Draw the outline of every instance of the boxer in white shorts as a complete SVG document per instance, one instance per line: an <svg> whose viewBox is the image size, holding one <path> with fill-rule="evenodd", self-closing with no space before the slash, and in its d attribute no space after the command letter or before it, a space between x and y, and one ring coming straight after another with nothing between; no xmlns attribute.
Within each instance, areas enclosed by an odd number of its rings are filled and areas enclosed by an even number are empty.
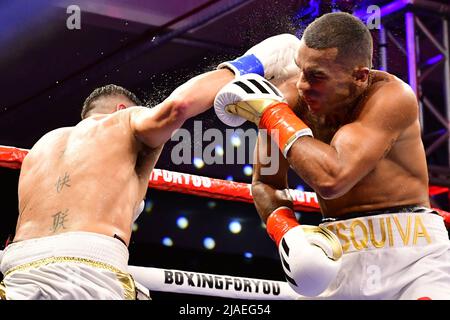
<svg viewBox="0 0 450 320"><path fill-rule="evenodd" d="M267 226L267 231L278 247L283 270L292 288L303 296L342 299L415 299L426 297L433 299L450 299L450 265L448 236L441 217L431 212L428 191L428 176L426 158L421 136L417 98L409 86L400 79L388 73L372 69L373 44L370 32L361 21L347 13L331 13L318 18L306 28L301 38L286 34L271 37L254 46L241 57L218 65L234 72L236 79L221 90L215 98L215 109L219 119L230 126L238 126L247 120L254 122L260 130L258 143L256 148L252 192L257 211ZM292 201L288 191L288 169L293 169L317 194L323 217L337 220L319 227L300 226L294 214ZM407 212L411 206L421 211L416 213ZM279 169L268 172L275 162ZM378 216L372 212L389 212ZM356 219L347 219L349 215L357 215Z"/></svg>
<svg viewBox="0 0 450 320"><path fill-rule="evenodd" d="M75 126L56 129L43 136L33 147L23 161L19 181L19 214L13 242L6 247L0 262L0 269L4 277L0 292L0 297L8 299L131 299L136 297L135 285L127 269L129 244L133 223L142 209L142 200L146 193L150 174L159 157L164 144L185 120L209 109L212 105L214 96L208 99L197 94L204 87L217 91L234 77L228 70L214 71L212 77L198 76L177 88L167 99L153 108L137 107L141 103L134 94L119 86L109 85L96 89L85 101L82 112L82 121Z"/></svg>
<svg viewBox="0 0 450 320"><path fill-rule="evenodd" d="M320 224L336 234L343 248L342 266L335 279L327 289L317 298L332 299L385 299L394 300L405 299L409 300L424 299L450 299L450 244L447 231L443 222L443 218L429 208L418 206L410 206L402 208L395 208L373 212L367 212L363 215L352 214Z"/></svg>

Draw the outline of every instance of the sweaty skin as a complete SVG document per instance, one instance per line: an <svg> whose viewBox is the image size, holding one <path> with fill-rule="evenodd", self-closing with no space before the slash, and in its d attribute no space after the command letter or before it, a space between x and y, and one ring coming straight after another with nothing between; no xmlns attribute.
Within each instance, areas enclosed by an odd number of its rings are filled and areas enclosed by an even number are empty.
<svg viewBox="0 0 450 320"><path fill-rule="evenodd" d="M417 100L409 86L399 79L385 72L373 71L367 72L367 76L349 86L350 81L337 72L335 60L336 54L332 49L316 50L306 48L302 45L296 58L300 71L298 77L289 80L280 87L285 94L289 104L300 118L313 130L314 138L304 136L295 142L285 159L278 150L272 150L264 143L265 139L259 139L258 148L278 153L280 169L275 175L261 175L261 163L256 156L252 192L257 210L264 222L273 210L280 206L292 206L292 201L285 190L288 186L287 181L287 172L290 167L310 186L316 191L323 217L336 217L353 212L369 211L384 208L415 204L429 207L428 178L425 153L421 138Z"/></svg>
<svg viewBox="0 0 450 320"><path fill-rule="evenodd" d="M119 97L106 102L113 104L126 104L126 109L105 114L94 114L80 122L76 126L57 129L43 136L33 147L23 161L19 182L19 215L14 242L48 236L64 232L77 231L93 232L110 236L117 235L128 244L131 236L133 214L146 194L149 176L160 154L164 144L170 137L173 131L181 126L185 120L207 110L213 103L213 99L218 90L233 78L233 74L227 70L219 70L195 77L174 91L172 95L163 102L153 108L131 107L132 103L124 97ZM202 89L206 94L202 96L195 94Z"/></svg>
<svg viewBox="0 0 450 320"><path fill-rule="evenodd" d="M20 214L14 241L47 236L67 231L88 231L112 236L116 234L128 243L131 232L131 224L133 213L145 195L149 175L161 151L161 147L150 148L134 138L130 123L130 115L138 108L130 108L107 115L96 115L83 120L74 127L57 129L47 134L38 141L24 160L19 181L19 204Z"/></svg>

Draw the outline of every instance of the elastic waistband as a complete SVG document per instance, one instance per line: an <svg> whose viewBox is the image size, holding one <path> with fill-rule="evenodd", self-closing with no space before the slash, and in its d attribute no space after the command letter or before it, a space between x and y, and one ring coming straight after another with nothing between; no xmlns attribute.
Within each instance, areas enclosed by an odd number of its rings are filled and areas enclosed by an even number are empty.
<svg viewBox="0 0 450 320"><path fill-rule="evenodd" d="M369 211L354 212L331 218L323 218L322 223L332 222L335 221L346 220L360 217L381 215L382 214L386 214L409 213L423 213L427 212L429 213L438 214L438 212L426 207L420 205L412 204L414 205L399 206L380 209L379 210Z"/></svg>
<svg viewBox="0 0 450 320"><path fill-rule="evenodd" d="M100 234L87 232L68 232L52 236L30 239L10 244L5 248L0 265L1 272L5 274L11 269L40 260L44 259L60 257L83 259L97 262L111 266L123 272L127 272L129 254L126 246L118 240L108 236ZM55 261L63 261L65 260L52 259Z"/></svg>
<svg viewBox="0 0 450 320"><path fill-rule="evenodd" d="M448 233L443 222L443 218L438 215L434 214L419 212L381 214L370 216L365 216L351 219L322 223L321 226L326 228L336 234L340 241L344 252L345 253L367 250L392 248L401 247L411 247L424 246L440 242L448 242Z"/></svg>

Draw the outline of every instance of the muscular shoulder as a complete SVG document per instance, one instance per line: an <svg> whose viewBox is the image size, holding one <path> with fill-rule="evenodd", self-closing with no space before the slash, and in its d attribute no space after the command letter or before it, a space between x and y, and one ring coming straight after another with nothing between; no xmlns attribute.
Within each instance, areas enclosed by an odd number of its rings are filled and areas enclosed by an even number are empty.
<svg viewBox="0 0 450 320"><path fill-rule="evenodd" d="M34 158L38 159L41 155L49 152L49 150L53 150L58 149L59 145L64 144L68 136L73 129L73 127L62 127L64 128L59 128L51 131L47 133L38 140L33 146L28 153L24 160L22 167L26 166L27 164L31 163Z"/></svg>
<svg viewBox="0 0 450 320"><path fill-rule="evenodd" d="M388 125L392 125L404 127L410 124L416 120L418 116L418 105L416 96L410 86L405 83L397 77L384 73L385 75L382 79L376 78L370 89L360 116L360 120L365 121L375 120L376 121L380 121Z"/></svg>
<svg viewBox="0 0 450 320"><path fill-rule="evenodd" d="M63 127L51 131L47 133L38 140L35 144L32 149L38 147L42 144L47 144L64 138L69 135L72 131L74 127Z"/></svg>

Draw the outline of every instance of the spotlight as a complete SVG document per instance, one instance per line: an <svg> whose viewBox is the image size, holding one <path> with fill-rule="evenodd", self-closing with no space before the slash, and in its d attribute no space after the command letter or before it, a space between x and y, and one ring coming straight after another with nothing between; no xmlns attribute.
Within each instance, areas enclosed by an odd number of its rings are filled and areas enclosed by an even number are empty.
<svg viewBox="0 0 450 320"><path fill-rule="evenodd" d="M178 218L176 222L178 227L181 229L186 229L188 227L189 223L188 219L183 216L182 216Z"/></svg>
<svg viewBox="0 0 450 320"><path fill-rule="evenodd" d="M221 145L218 145L215 147L215 151L218 156L223 156L224 154L224 150L222 146Z"/></svg>
<svg viewBox="0 0 450 320"><path fill-rule="evenodd" d="M239 147L241 144L241 140L239 136L240 135L234 134L231 137L231 144L235 147Z"/></svg>
<svg viewBox="0 0 450 320"><path fill-rule="evenodd" d="M193 162L194 166L198 169L200 169L204 166L204 162L201 158L197 158L197 157L193 159Z"/></svg>
<svg viewBox="0 0 450 320"><path fill-rule="evenodd" d="M246 252L245 251L244 256L246 259L251 259L253 256L254 255L250 252Z"/></svg>
<svg viewBox="0 0 450 320"><path fill-rule="evenodd" d="M252 166L248 165L245 165L243 169L243 173L247 176L251 176L253 172L253 170Z"/></svg>
<svg viewBox="0 0 450 320"><path fill-rule="evenodd" d="M173 242L171 238L169 237L164 237L162 240L162 244L165 246L171 247L172 245L173 247Z"/></svg>
<svg viewBox="0 0 450 320"><path fill-rule="evenodd" d="M213 238L209 237L205 237L203 241L203 244L206 249L210 250L214 249L215 245L215 240Z"/></svg>
<svg viewBox="0 0 450 320"><path fill-rule="evenodd" d="M213 209L217 206L217 202L213 201L208 201L207 205L209 209Z"/></svg>
<svg viewBox="0 0 450 320"><path fill-rule="evenodd" d="M231 233L236 234L240 233L242 229L241 223L239 221L235 220L234 220L229 223L228 228Z"/></svg>
<svg viewBox="0 0 450 320"><path fill-rule="evenodd" d="M146 213L150 213L152 211L153 207L153 205L154 205L152 200L148 199L145 202L145 206L144 210Z"/></svg>

